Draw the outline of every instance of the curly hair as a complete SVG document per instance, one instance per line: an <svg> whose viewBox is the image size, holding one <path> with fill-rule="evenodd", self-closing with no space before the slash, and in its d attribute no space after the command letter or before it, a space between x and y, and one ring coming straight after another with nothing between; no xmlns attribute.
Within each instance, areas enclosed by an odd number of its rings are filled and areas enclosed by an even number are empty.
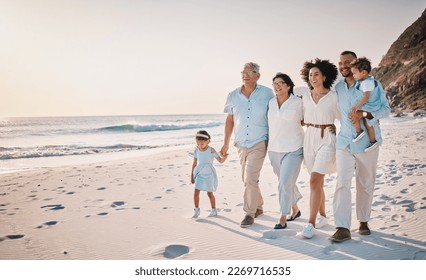
<svg viewBox="0 0 426 280"><path fill-rule="evenodd" d="M359 70L359 71L363 71L364 70L368 72L366 73L370 73L370 72L372 68L371 65L371 61L365 57L360 57L360 58L351 63L351 67L353 67Z"/></svg>
<svg viewBox="0 0 426 280"><path fill-rule="evenodd" d="M326 89L330 89L333 84L337 78L338 72L337 67L332 63L328 61L330 60L322 60L318 58L316 58L314 62L312 61L306 61L303 66L303 67L300 72L303 80L307 83L310 89L314 89L313 88L309 81L309 73L310 69L314 68L318 68L320 71L326 78L323 84L323 85Z"/></svg>
<svg viewBox="0 0 426 280"><path fill-rule="evenodd" d="M280 72L278 72L272 80L273 81L275 81L275 79L280 78L288 85L289 89L288 93L294 95L293 89L295 85L291 79L288 75Z"/></svg>

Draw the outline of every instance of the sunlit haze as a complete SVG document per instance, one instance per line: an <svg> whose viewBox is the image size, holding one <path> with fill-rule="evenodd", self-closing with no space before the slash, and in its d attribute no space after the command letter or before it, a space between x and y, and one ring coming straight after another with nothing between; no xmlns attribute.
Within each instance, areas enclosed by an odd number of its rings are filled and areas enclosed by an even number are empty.
<svg viewBox="0 0 426 280"><path fill-rule="evenodd" d="M425 0L354 1L334 0L328 1L240 0L236 1L182 0L38 0L0 0L0 117L177 114L222 113L227 93L241 85L240 73L243 63L253 61L261 66L260 84L271 86L273 76L278 71L288 73L297 86L307 86L300 78L299 71L304 62L319 57L337 63L339 53L345 50L353 50L359 55L371 58L374 68L399 35L420 16L426 6Z"/></svg>

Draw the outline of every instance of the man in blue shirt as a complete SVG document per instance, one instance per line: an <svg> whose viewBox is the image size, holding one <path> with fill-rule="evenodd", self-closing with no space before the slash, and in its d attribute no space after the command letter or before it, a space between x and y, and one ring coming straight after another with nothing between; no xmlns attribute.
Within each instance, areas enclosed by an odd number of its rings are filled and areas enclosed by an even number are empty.
<svg viewBox="0 0 426 280"><path fill-rule="evenodd" d="M356 131L353 123L359 122L360 118L365 118L370 126L374 128L376 135L376 139L381 145L382 141L380 128L378 120L388 116L390 112L389 104L381 84L376 80L376 86L372 91L380 91L375 93L380 95L382 105L379 110L372 112L359 111L351 113L352 108L356 105L363 96L363 92L356 88L356 84L351 69L351 62L358 58L353 51L345 51L340 54L339 69L344 79L338 82L335 87L338 97L338 104L341 115L341 127L337 139L336 148L337 182L333 202L334 217L337 230L330 239L333 242L341 242L351 239L351 235L350 231L351 223L352 204L351 199L351 186L352 178L355 171L356 181L356 212L357 218L360 222L359 231L359 235L367 235L372 234L367 224L370 219L379 151L379 147L367 152L363 152L369 143L369 138L365 137L356 142L353 142Z"/></svg>
<svg viewBox="0 0 426 280"><path fill-rule="evenodd" d="M224 110L228 115L225 122L224 143L220 151L223 156L227 154L232 133L234 132L234 144L237 148L241 166L242 178L245 187L244 196L244 206L245 216L240 226L244 228L254 224L254 219L263 213L263 200L259 186L259 182L260 172L266 155L268 135L268 126L267 113L269 100L275 97L271 89L256 83L260 79L259 65L251 62L245 64L241 73L242 77L243 85L230 93L227 98Z"/></svg>

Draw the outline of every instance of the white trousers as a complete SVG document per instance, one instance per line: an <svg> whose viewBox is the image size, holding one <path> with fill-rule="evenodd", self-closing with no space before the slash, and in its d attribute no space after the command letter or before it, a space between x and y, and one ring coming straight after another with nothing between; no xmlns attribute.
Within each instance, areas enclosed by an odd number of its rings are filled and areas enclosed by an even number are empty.
<svg viewBox="0 0 426 280"><path fill-rule="evenodd" d="M278 187L280 210L282 216L290 215L291 207L294 205L302 198L302 196L297 187L296 182L300 172L303 159L303 147L293 152L288 152L286 153L269 151L268 153L274 173L277 175L279 181L278 183Z"/></svg>
<svg viewBox="0 0 426 280"><path fill-rule="evenodd" d="M333 200L333 207L335 223L335 226L350 229L351 227L352 202L351 193L351 184L354 173L356 177L356 210L357 220L361 222L368 222L370 219L376 175L379 151L379 147L377 148L365 153L351 154L348 149L344 150L337 149L336 155L337 175L337 182Z"/></svg>

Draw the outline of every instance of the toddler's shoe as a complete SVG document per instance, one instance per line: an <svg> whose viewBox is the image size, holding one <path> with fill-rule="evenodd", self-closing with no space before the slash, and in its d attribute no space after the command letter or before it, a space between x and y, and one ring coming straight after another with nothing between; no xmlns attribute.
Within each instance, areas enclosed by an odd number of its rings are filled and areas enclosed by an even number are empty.
<svg viewBox="0 0 426 280"><path fill-rule="evenodd" d="M200 214L200 208L194 208L194 212L192 218L198 218L198 217Z"/></svg>
<svg viewBox="0 0 426 280"><path fill-rule="evenodd" d="M357 132L357 133L353 140L351 141L353 142L355 142L353 143L357 142L366 134L364 130L359 131L361 132Z"/></svg>
<svg viewBox="0 0 426 280"><path fill-rule="evenodd" d="M314 226L310 223L309 223L303 228L302 233L303 237L307 238L308 239L312 238L314 235L315 231Z"/></svg>
<svg viewBox="0 0 426 280"><path fill-rule="evenodd" d="M208 217L213 217L217 216L217 209L216 208L212 208L212 209L209 214Z"/></svg>

